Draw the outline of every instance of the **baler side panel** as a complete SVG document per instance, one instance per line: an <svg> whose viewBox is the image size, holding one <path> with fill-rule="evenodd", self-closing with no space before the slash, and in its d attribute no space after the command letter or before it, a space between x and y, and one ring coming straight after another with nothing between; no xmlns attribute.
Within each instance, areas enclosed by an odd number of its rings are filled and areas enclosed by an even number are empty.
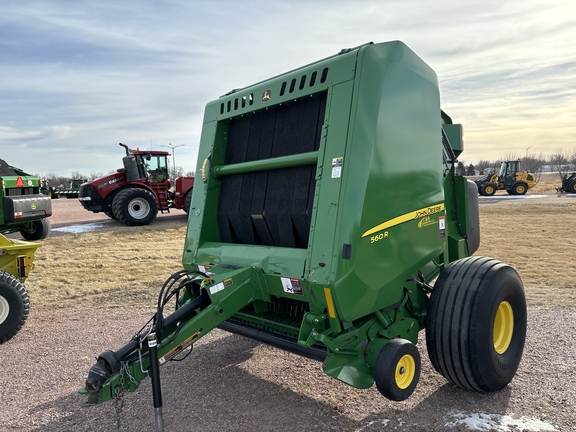
<svg viewBox="0 0 576 432"><path fill-rule="evenodd" d="M442 186L442 149L440 139L440 103L435 73L404 46L393 44L385 47L367 46L360 55L350 138L343 166L343 185L336 249L341 250L344 244L351 244L351 255L348 260L339 255L334 297L341 319L350 321L397 302L401 297L405 281L423 265L442 254L446 240L439 224L440 217L444 216L444 196ZM385 229L370 231L381 224L399 217L408 218Z"/></svg>

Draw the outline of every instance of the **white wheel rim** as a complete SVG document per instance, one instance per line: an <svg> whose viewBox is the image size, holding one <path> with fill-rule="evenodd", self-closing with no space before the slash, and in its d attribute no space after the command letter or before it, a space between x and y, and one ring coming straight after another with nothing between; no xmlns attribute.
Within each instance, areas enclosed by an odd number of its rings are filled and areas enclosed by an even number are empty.
<svg viewBox="0 0 576 432"><path fill-rule="evenodd" d="M0 324L4 323L8 316L10 311L10 307L7 301L4 297L0 297Z"/></svg>
<svg viewBox="0 0 576 432"><path fill-rule="evenodd" d="M142 219L149 214L151 209L148 201L143 198L136 198L131 200L128 207L128 214L135 219Z"/></svg>

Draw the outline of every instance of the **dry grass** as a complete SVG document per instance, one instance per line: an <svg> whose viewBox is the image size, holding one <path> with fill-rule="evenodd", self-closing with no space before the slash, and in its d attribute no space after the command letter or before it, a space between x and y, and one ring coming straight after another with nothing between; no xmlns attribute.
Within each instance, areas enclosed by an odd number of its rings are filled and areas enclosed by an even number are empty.
<svg viewBox="0 0 576 432"><path fill-rule="evenodd" d="M33 304L63 307L75 306L88 307L100 306L117 307L154 307L163 282L175 271L182 269L181 259L186 228L182 220L163 224L160 230L157 225L142 227L127 227L107 232L86 233L47 238L36 252L35 268L26 282Z"/></svg>
<svg viewBox="0 0 576 432"><path fill-rule="evenodd" d="M576 269L571 258L576 250L576 240L572 229L574 214L576 210L576 199L566 198L563 203L553 205L547 201L537 204L526 204L518 201L493 204L484 204L480 206L481 226L481 246L475 255L490 256L512 265L519 273L525 285L529 307L533 309L548 309L565 306L576 306Z"/></svg>
<svg viewBox="0 0 576 432"><path fill-rule="evenodd" d="M36 267L26 283L34 306L69 307L92 307L97 306L148 309L154 308L160 287L169 275L182 268L181 261L185 232L183 221L174 221L160 227L156 225L139 228L123 228L109 232L87 233L48 238L37 252ZM508 200L498 203L482 203L480 207L482 243L477 255L491 256L515 267L524 281L530 309L549 309L561 306L576 306L576 268L570 259L576 249L576 242L572 227L576 205L576 199L567 198L542 200ZM537 188L549 190L556 181L557 176L545 183L545 175Z"/></svg>

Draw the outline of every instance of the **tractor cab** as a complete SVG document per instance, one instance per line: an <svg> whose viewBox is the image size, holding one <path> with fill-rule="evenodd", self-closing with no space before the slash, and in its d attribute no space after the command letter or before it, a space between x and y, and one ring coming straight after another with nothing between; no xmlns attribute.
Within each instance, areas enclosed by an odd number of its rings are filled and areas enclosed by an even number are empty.
<svg viewBox="0 0 576 432"><path fill-rule="evenodd" d="M121 143L120 145L126 148L126 155L123 159L123 164L128 182L141 181L147 181L155 183L162 183L168 181L168 163L167 158L170 153L163 151L141 151L140 149L130 150L126 145Z"/></svg>
<svg viewBox="0 0 576 432"><path fill-rule="evenodd" d="M143 165L148 179L152 182L164 182L168 180L168 173L167 154L156 154L157 152L151 153L147 153L144 155L136 155L137 160L140 159L142 160L138 163Z"/></svg>

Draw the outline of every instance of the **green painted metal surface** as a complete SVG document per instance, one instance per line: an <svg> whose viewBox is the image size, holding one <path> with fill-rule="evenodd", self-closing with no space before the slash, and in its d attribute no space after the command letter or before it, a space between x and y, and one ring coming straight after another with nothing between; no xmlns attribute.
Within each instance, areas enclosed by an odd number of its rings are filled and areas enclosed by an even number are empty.
<svg viewBox="0 0 576 432"><path fill-rule="evenodd" d="M322 336L310 338L300 332L299 344L306 345L318 342L335 347L350 335L370 322L380 330L393 329L378 337L390 338L393 332L403 335L402 326L416 334L423 325L427 298L416 284L409 290L407 281L414 280L420 271L425 281L431 281L448 261L466 256L465 223L455 229L466 216L454 195L464 196L465 188L444 190L454 179L451 164L443 159L441 140L442 119L437 78L433 70L400 41L381 44L368 44L226 95L208 104L205 112L197 172L202 172L204 181L195 187L183 260L186 269L209 268L212 277L218 281L218 265L254 266L264 273L265 290L271 295L306 302L312 315L320 316L332 309L331 319L324 319L315 333ZM308 244L305 249L222 241L218 214L224 176L255 171L272 171L309 163L316 168L312 213L310 217ZM326 101L318 151L226 164L229 141L234 141L231 123L263 110L277 110L278 117L291 103L325 93ZM366 386L370 373L358 366L364 355L360 347L369 337L365 334L356 335L353 346L340 348L354 351L357 359L350 362L355 373L340 371L341 355L328 348L328 373L353 385ZM394 317L385 322L375 318L375 313L403 300L406 306L395 308ZM455 150L460 152L459 125L448 124L447 129ZM297 293L284 288L285 280L297 281ZM266 326L274 331L274 318ZM326 288L330 293L332 304L326 299Z"/></svg>
<svg viewBox="0 0 576 432"><path fill-rule="evenodd" d="M40 180L39 178L29 174L16 167L8 165L4 160L0 159L0 233L10 233L18 231L30 232L34 230L33 222L34 223L52 215L52 209L50 198L41 193Z"/></svg>

